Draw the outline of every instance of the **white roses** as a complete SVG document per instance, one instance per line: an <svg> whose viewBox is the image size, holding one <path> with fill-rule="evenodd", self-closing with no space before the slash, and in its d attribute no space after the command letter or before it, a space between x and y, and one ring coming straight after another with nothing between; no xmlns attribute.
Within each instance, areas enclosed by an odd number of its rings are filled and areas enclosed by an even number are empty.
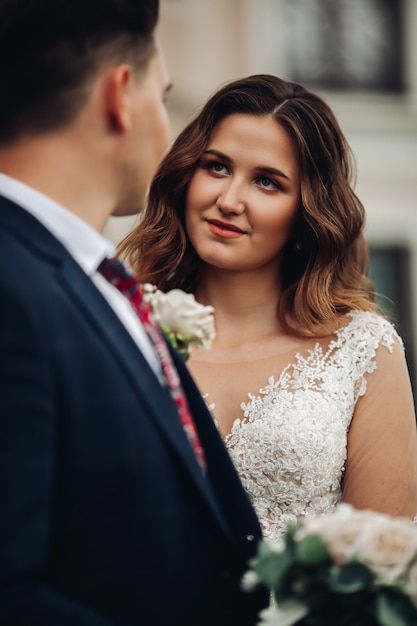
<svg viewBox="0 0 417 626"><path fill-rule="evenodd" d="M322 626L370 624L377 626L417 626L417 526L408 520L391 517L377 512L357 510L346 504L342 504L331 514L303 519L298 525L288 527L282 538L282 543L275 546L262 541L258 546L258 555L250 561L251 569L246 574L243 581L244 589L249 590L260 584L264 585L272 591L276 604L261 612L259 626L288 626L313 623Z"/></svg>
<svg viewBox="0 0 417 626"><path fill-rule="evenodd" d="M213 306L204 306L197 302L193 295L177 289L172 290L165 293L159 290L153 285L147 283L143 286L145 300L150 304L155 320L171 343L182 355L185 360L188 356L191 344L196 344L209 349L215 336L214 311Z"/></svg>
<svg viewBox="0 0 417 626"><path fill-rule="evenodd" d="M404 519L390 517L381 513L367 510L357 510L347 504L341 504L334 514L322 517L306 518L301 528L295 535L297 540L313 535L320 537L327 547L336 564L341 565L353 559L357 558L371 570L378 577L389 583L399 580L406 574L411 561L416 559L417 553L417 527Z"/></svg>

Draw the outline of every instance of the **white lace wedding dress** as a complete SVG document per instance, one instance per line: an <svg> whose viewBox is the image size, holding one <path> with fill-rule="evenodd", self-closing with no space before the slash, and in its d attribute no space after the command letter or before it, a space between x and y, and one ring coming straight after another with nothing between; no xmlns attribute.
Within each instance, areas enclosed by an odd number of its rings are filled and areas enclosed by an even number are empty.
<svg viewBox="0 0 417 626"><path fill-rule="evenodd" d="M277 381L271 375L266 386L259 390L259 395L249 395L249 402L242 404L244 418L235 420L231 433L225 438L226 445L262 524L264 536L267 540L277 541L287 524L308 515L320 515L332 511L341 499L341 483L346 457L347 434L357 400L366 390L365 374L371 374L376 368L375 360L376 350L380 345L392 350L395 336L401 341L391 324L376 314L365 312L353 312L349 324L338 330L325 353L318 343L306 358L296 354L295 362L287 366Z"/></svg>

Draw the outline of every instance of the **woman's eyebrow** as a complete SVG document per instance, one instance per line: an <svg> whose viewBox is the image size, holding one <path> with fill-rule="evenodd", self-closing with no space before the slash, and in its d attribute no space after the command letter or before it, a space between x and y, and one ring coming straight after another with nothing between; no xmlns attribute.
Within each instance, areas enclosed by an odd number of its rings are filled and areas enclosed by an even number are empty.
<svg viewBox="0 0 417 626"><path fill-rule="evenodd" d="M212 149L208 149L203 152L203 155L211 155L216 156L221 159L226 161L231 162L231 161L230 157L219 151Z"/></svg>
<svg viewBox="0 0 417 626"><path fill-rule="evenodd" d="M284 178L288 180L290 180L288 176L281 170L267 166L262 166L255 168L255 171L263 174L267 174L275 176Z"/></svg>

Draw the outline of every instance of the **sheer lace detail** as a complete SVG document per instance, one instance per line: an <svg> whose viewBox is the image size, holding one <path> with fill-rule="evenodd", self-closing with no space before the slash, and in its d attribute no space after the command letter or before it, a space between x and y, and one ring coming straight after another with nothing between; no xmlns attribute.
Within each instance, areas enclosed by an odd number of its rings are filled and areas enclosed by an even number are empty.
<svg viewBox="0 0 417 626"><path fill-rule="evenodd" d="M346 458L347 434L357 400L366 392L366 374L371 374L376 368L375 357L377 348L381 345L392 351L395 337L402 342L391 324L376 314L365 312L352 312L350 322L338 331L325 352L318 343L305 357L297 353L294 363L288 365L277 380L271 375L266 386L259 390L259 395L248 394L249 401L241 405L244 417L236 419L225 443L262 524L264 537L275 542L289 523L306 516L324 514L332 511L341 499L341 484Z"/></svg>

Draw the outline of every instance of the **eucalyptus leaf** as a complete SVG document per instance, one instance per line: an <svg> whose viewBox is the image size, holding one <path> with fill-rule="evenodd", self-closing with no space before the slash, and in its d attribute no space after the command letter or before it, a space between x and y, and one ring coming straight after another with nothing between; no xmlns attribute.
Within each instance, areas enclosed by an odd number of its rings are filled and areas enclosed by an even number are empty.
<svg viewBox="0 0 417 626"><path fill-rule="evenodd" d="M417 615L415 609L408 598L400 593L396 593L386 589L386 592L380 592L376 599L375 609L377 622L380 626L417 626Z"/></svg>
<svg viewBox="0 0 417 626"><path fill-rule="evenodd" d="M309 610L307 606L301 603L294 601L290 601L279 605L274 605L260 612L261 622L258 622L257 626L292 626L296 624L307 615Z"/></svg>
<svg viewBox="0 0 417 626"><path fill-rule="evenodd" d="M329 550L319 537L313 535L311 536L307 536L295 544L295 553L296 559L299 563L307 565L318 565L331 561L331 556Z"/></svg>
<svg viewBox="0 0 417 626"><path fill-rule="evenodd" d="M373 575L367 566L359 562L352 561L340 568L332 568L332 575L329 580L329 588L334 592L349 594L372 588L374 576Z"/></svg>
<svg viewBox="0 0 417 626"><path fill-rule="evenodd" d="M280 554L269 553L255 560L253 567L254 570L265 584L271 588L275 588L279 586L292 565L293 561L291 556L287 551Z"/></svg>

